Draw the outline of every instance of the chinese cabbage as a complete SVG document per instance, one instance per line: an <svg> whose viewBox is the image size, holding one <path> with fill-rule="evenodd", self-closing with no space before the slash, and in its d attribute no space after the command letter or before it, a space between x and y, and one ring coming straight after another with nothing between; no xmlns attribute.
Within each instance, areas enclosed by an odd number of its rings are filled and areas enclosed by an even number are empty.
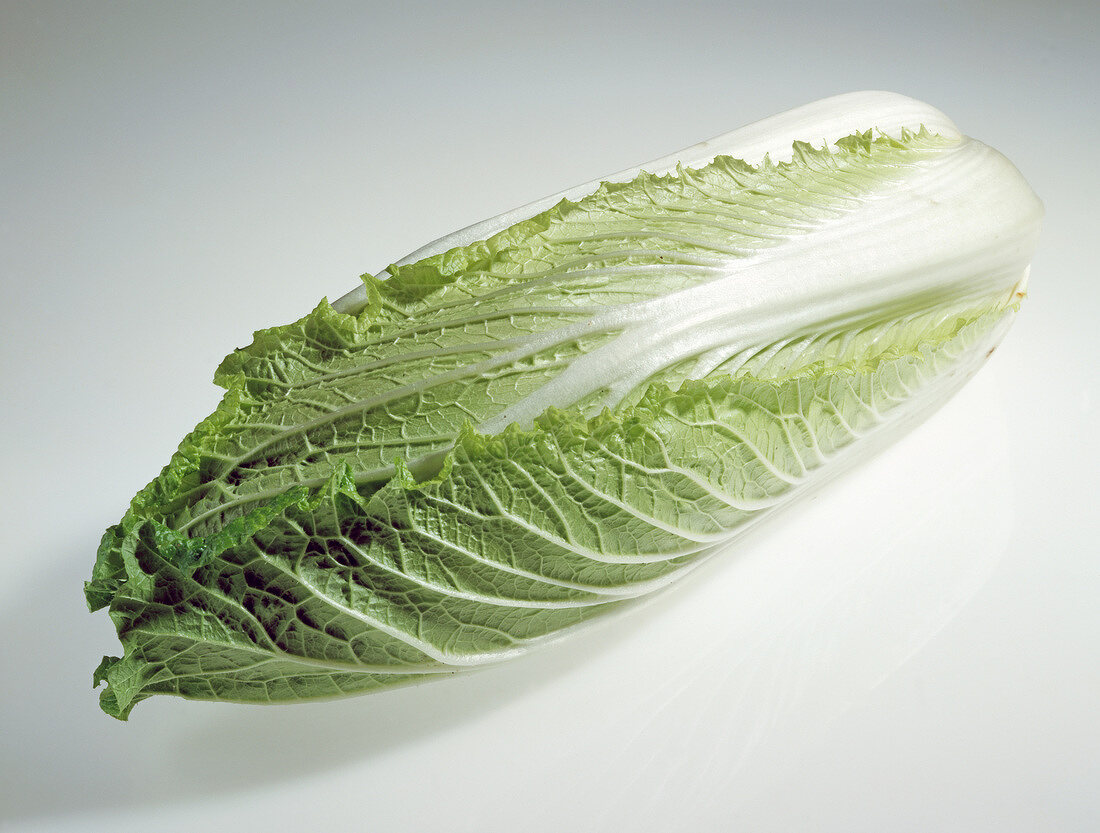
<svg viewBox="0 0 1100 833"><path fill-rule="evenodd" d="M150 694L264 703L344 696L444 675L505 659L672 582L753 522L877 447L944 401L983 361L1003 335L1022 299L1043 208L1013 165L926 105L887 93L860 93L826 100L472 226L427 246L292 324L258 332L250 345L227 356L214 377L227 394L103 538L86 594L91 608L109 607L125 655L105 658L95 675L104 711L120 719Z"/></svg>

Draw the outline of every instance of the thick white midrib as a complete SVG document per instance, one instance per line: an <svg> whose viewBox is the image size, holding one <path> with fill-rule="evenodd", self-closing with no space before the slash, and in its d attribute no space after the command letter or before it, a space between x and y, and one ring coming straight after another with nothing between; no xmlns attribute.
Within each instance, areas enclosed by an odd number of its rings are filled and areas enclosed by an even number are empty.
<svg viewBox="0 0 1100 833"><path fill-rule="evenodd" d="M422 389L428 384L488 370L589 333L610 332L633 323L647 332L657 320L664 330L667 321L679 321L680 331L693 325L692 313L700 322L714 318L713 297L727 294L730 283L745 283L740 275L780 259L785 263L823 246L849 245L854 234L873 230L883 214L882 203L891 198L910 196L924 187L955 176L967 181L965 165L979 163L981 155L996 153L973 140L962 140L958 146L941 151L929 160L912 163L907 176L894 180L878 180L872 190L863 193L861 206L842 213L834 220L826 220L802 229L777 246L760 249L751 254L732 250L727 256L726 277L662 297L611 309L573 325L541 333L514 350L489 360L399 388L395 388L377 397L352 404L273 436L233 461L234 466L248 460L288 436L315 428L351 413L384 404L397 396L405 396ZM532 419L551 405L566 407L592 391L581 388L573 396L558 397L527 417L511 419L501 415L479 427L486 432L495 433L513 421L529 425ZM605 356L598 350L574 364L599 366ZM565 393L569 377L580 375L571 368L561 375L567 379L557 386ZM634 351L647 345L622 342L619 350ZM650 357L648 376L656 372L659 353ZM771 287L772 282L766 284L754 276L753 283ZM604 350L610 354L614 344Z"/></svg>
<svg viewBox="0 0 1100 833"><path fill-rule="evenodd" d="M731 259L722 278L656 299L613 309L593 317L589 325L596 331L621 331L623 335L576 359L563 372L531 394L478 426L480 433L495 434L514 422L527 427L550 406L564 407L604 388L611 387L605 405L614 408L629 392L667 367L722 346L734 353L813 332L825 325L874 317L874 310L888 310L903 304L998 296L1015 286L1034 248L1041 208L1014 168L999 153L973 140L968 140L917 165L903 180L883 183L861 205L776 247L764 249L748 257Z"/></svg>
<svg viewBox="0 0 1100 833"><path fill-rule="evenodd" d="M871 129L898 139L904 130L916 130L923 126L943 137L962 137L957 126L942 112L922 102L894 93L879 91L861 91L829 97L761 120L670 154L564 190L471 225L424 245L397 261L395 265L402 266L445 251L485 239L506 228L551 208L563 199L577 200L595 191L601 182L623 182L631 180L643 171L659 175L676 171L678 167L701 167L720 155L728 155L754 165L760 164L766 156L775 161L791 161L794 141L834 145L838 139ZM339 312L357 312L367 299L365 287L360 285L333 303L333 307ZM388 270L382 269L377 275L384 279Z"/></svg>
<svg viewBox="0 0 1100 833"><path fill-rule="evenodd" d="M542 332L522 341L517 340L514 348L497 356L403 386L393 388L373 397L358 401L272 435L247 451L228 461L232 470L245 462L255 459L267 449L292 436L299 435L352 414L378 407L436 385L485 372L520 361L552 347L598 333L609 332L631 322L644 323L655 314L662 315L662 308L679 303L677 299L683 296L682 292L660 298L614 308L566 326ZM219 511L216 507L188 522L182 529L189 528L214 512ZM746 256L739 253L728 257L745 262L754 262L758 256ZM242 495L239 500L234 500L218 506L234 505L239 502L251 502L257 498ZM798 237L812 233L801 228ZM580 397L567 402L553 403L563 407ZM359 371L354 368L339 373L346 374ZM569 310L570 314L579 314L580 310ZM715 283L710 281L700 289ZM309 485L314 481L302 481Z"/></svg>
<svg viewBox="0 0 1100 833"><path fill-rule="evenodd" d="M743 258L730 258L723 277L658 298L613 308L555 330L544 331L503 354L359 401L272 436L231 462L238 466L286 438L450 380L488 372L585 335L621 331L620 337L576 359L553 380L476 427L481 433L496 434L513 422L527 427L550 406L567 407L600 389L610 388L605 405L613 408L632 390L667 367L720 347L734 353L817 331L824 325L856 321L897 305L900 300L926 295L939 301L996 294L1013 286L1030 258L1042 208L1014 168L994 150L970 139L912 166L908 177L879 183L861 205L773 247ZM251 503L285 490L282 486L217 503L179 527L182 532L234 505ZM392 465L369 472L371 481L392 475ZM314 478L294 485L317 486L326 478ZM1004 216L1008 205L1016 216Z"/></svg>

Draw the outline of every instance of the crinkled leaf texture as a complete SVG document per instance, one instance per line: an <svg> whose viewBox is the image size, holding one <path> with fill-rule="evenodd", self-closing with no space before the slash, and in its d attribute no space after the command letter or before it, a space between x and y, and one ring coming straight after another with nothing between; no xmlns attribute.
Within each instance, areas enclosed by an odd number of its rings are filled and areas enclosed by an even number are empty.
<svg viewBox="0 0 1100 833"><path fill-rule="evenodd" d="M228 356L214 378L228 393L103 539L86 595L93 610L107 605L125 650L122 658L106 657L94 676L105 712L124 719L138 701L158 692L198 699L271 703L344 696L441 676L504 659L670 583L746 527L934 408L973 372L1005 331L1020 297L1041 208L1019 176L998 154L970 139L916 130L851 135L818 148L796 142L788 161L750 164L723 155L702 166L605 184L476 240L366 278L355 303L322 304L299 322L257 333L251 345Z"/></svg>

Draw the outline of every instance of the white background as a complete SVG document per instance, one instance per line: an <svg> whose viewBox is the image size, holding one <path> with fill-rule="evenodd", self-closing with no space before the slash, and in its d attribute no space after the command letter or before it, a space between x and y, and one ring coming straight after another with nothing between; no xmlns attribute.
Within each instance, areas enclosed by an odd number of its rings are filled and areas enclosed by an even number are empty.
<svg viewBox="0 0 1100 833"><path fill-rule="evenodd" d="M17 831L335 830L406 831L1088 831L1100 829L1100 529L1098 525L1097 164L1100 13L1088 0L1076 4L1019 2L597 5L564 3L431 5L17 4L0 6L0 249L2 376L0 513L0 826ZM775 521L647 607L514 664L460 679L339 702L290 707L246 707L155 698L140 705L127 725L102 716L90 685L92 668L118 646L106 614L87 614L81 592L100 535L219 397L209 378L219 359L260 327L289 321L424 242L488 215L826 95L873 87L925 99L1016 162L1049 210L1025 309L988 366L930 421L881 456Z"/></svg>

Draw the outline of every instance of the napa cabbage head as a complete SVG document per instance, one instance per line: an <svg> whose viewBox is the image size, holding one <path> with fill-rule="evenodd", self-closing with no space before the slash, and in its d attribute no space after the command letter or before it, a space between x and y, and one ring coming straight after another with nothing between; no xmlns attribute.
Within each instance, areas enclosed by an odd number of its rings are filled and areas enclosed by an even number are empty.
<svg viewBox="0 0 1100 833"><path fill-rule="evenodd" d="M1001 338L1022 300L1043 209L1015 167L929 106L888 93L862 93L825 100L488 220L430 244L293 323L263 331L225 359L214 377L226 395L103 538L86 595L92 609L108 607L124 648L123 657L105 657L95 675L105 712L121 718L150 694L267 703L334 697L391 687L505 659L674 581L752 523L881 445L939 405L973 373Z"/></svg>

